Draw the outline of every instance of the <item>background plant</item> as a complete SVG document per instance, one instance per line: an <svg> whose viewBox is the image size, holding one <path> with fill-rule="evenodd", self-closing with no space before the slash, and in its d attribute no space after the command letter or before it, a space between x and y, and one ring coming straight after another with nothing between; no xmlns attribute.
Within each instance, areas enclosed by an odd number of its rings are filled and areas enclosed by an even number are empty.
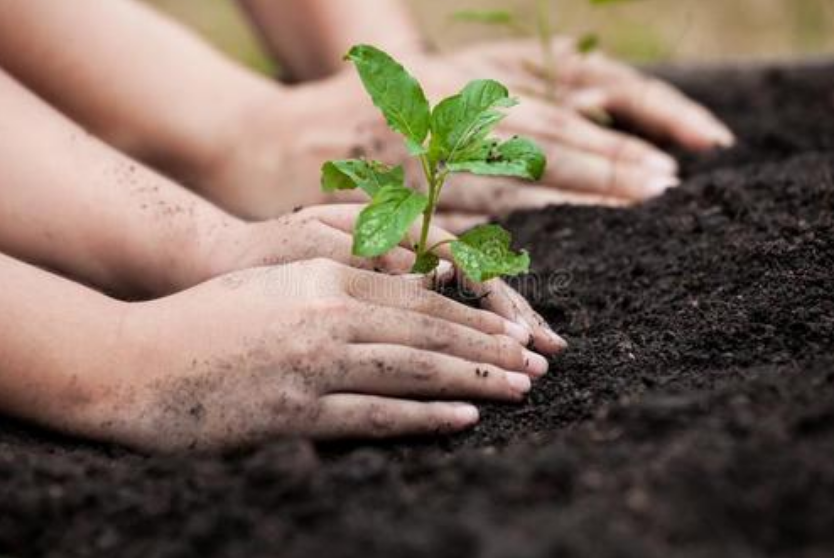
<svg viewBox="0 0 834 558"><path fill-rule="evenodd" d="M548 100L553 101L557 99L556 57L553 45L553 40L557 31L553 15L557 3L552 0L536 0L535 24L531 26L525 23L523 17L511 10L467 10L456 12L452 17L458 21L503 27L515 34L525 36L535 36L539 44L541 56L537 64L530 64L529 69L544 79L546 87L545 95ZM601 40L596 33L586 33L575 40L575 49L582 54L587 54L597 49ZM624 2L630 0L587 0L591 5L598 6Z"/></svg>
<svg viewBox="0 0 834 558"><path fill-rule="evenodd" d="M408 239L417 256L413 272L430 273L439 263L438 248L449 243L453 260L467 277L479 283L502 275L516 275L529 270L530 260L528 254L511 250L511 235L498 225L480 225L456 239L428 245L431 222L448 176L458 173L514 177L538 181L544 170L546 162L543 153L532 141L518 137L503 141L490 137L490 133L505 116L505 111L517 103L503 85L493 80L473 80L460 92L431 107L419 82L386 53L372 46L360 45L351 49L345 58L354 63L366 90L393 130L404 137L409 154L419 160L426 184L426 193L406 187L403 166L391 167L381 162L358 159L329 161L322 167L322 188L327 192L359 188L371 197L371 202L361 213L355 225L353 251L355 255L366 257L382 256L405 240L417 219L423 216L419 239Z"/></svg>

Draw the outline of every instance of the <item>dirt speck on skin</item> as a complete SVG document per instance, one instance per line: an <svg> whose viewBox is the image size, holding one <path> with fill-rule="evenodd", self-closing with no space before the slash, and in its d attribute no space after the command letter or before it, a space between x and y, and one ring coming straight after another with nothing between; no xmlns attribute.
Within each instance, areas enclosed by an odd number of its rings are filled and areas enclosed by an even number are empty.
<svg viewBox="0 0 834 558"><path fill-rule="evenodd" d="M480 405L482 423L466 434L380 444L277 442L226 456L144 457L116 448L63 439L7 420L0 422L0 555L57 557L305 557L579 557L830 556L834 542L834 334L834 150L834 64L811 67L675 73L675 79L723 116L740 136L734 150L683 158L686 182L659 199L635 209L557 208L516 214L505 220L520 245L530 249L537 281L518 285L571 346L521 405Z"/></svg>

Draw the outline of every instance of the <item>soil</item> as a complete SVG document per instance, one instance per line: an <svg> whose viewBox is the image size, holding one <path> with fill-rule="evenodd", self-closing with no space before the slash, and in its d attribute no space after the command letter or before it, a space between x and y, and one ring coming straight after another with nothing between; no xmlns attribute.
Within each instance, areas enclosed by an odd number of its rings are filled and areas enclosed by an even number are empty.
<svg viewBox="0 0 834 558"><path fill-rule="evenodd" d="M277 441L250 452L218 457L145 457L118 448L68 440L0 419L0 553L16 557L298 557L327 556L535 558L556 556L645 557L783 556L818 557L834 555L834 186L834 62L798 67L733 68L670 73L686 90L715 109L740 134L740 146L726 153L684 158L685 185L644 206L627 210L560 208L516 214L506 221L520 242L532 250L536 283L523 283L534 304L572 344L523 406L483 405L481 426L464 435L383 445L314 446L303 440Z"/></svg>

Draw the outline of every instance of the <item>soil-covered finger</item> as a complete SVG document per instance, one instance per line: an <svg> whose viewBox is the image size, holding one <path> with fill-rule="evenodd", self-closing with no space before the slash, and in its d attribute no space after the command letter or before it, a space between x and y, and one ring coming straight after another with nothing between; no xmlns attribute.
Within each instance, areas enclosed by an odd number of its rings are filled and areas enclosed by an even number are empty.
<svg viewBox="0 0 834 558"><path fill-rule="evenodd" d="M408 310L368 304L364 309L360 320L355 324L351 337L352 342L362 344L391 344L434 352L486 364L491 364L511 370L524 372L528 366L524 347L517 341L503 335L491 335L476 329L445 320Z"/></svg>
<svg viewBox="0 0 834 558"><path fill-rule="evenodd" d="M317 421L310 431L310 435L316 439L327 440L352 438L357 439L380 439L409 436L432 435L456 432L470 428L479 421L478 409L468 403L422 402L354 394L335 394L321 397Z"/></svg>
<svg viewBox="0 0 834 558"><path fill-rule="evenodd" d="M568 345L566 341L552 329L545 319L532 308L527 300L520 294L501 280L494 280L484 284L467 283L467 288L480 297L482 306L487 309L524 326L528 330L532 332L532 338L529 346L537 351L547 354L554 354L565 350Z"/></svg>
<svg viewBox="0 0 834 558"><path fill-rule="evenodd" d="M435 352L388 344L364 344L360 345L348 345L345 349L344 361L346 365L341 373L327 382L327 392L343 392L402 397L451 399L464 398L501 401L519 401L530 391L532 384L529 375L495 366Z"/></svg>
<svg viewBox="0 0 834 558"><path fill-rule="evenodd" d="M523 342L523 337L513 323L492 312L470 307L431 290L432 277L417 276L414 280L406 281L396 278L375 276L358 278L348 284L349 293L356 299L374 304L416 312L472 328L488 334L508 334ZM425 282L429 282L428 289Z"/></svg>

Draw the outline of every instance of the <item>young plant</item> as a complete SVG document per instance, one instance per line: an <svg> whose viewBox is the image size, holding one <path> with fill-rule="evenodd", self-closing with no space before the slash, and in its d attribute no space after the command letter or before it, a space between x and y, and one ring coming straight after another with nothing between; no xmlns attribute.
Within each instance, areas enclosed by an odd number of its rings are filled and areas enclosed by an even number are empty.
<svg viewBox="0 0 834 558"><path fill-rule="evenodd" d="M403 136L410 155L419 159L426 184L425 194L406 186L403 166L391 167L381 162L355 159L330 161L322 167L322 188L327 192L360 188L372 199L360 214L354 230L353 254L364 257L377 257L386 253L408 238L417 255L413 272L428 274L439 264L438 248L448 243L455 263L467 277L476 282L483 282L501 276L515 275L529 271L530 260L527 253L511 251L511 235L498 225L485 225L474 228L457 239L429 245L430 226L448 176L463 173L539 180L547 163L542 152L532 141L518 137L503 142L488 136L505 115L503 111L517 104L504 86L493 80L472 81L459 93L431 107L421 86L403 67L386 53L372 46L360 45L352 48L345 58L354 63L366 90L393 130ZM412 225L422 216L420 238L415 242L408 236Z"/></svg>
<svg viewBox="0 0 834 558"><path fill-rule="evenodd" d="M536 0L535 25L531 26L525 23L520 15L509 10L489 10L485 11L471 10L458 12L453 15L454 20L460 21L502 27L517 35L524 36L535 36L540 48L540 61L529 69L535 74L541 76L545 83L545 98L550 101L557 101L557 81L555 55L553 48L553 39L556 32L556 27L553 22L552 12L554 3L550 0ZM597 34L588 33L578 38L575 43L576 50L582 54L588 54L599 48L600 40ZM626 0L588 0L593 5L604 5L618 3Z"/></svg>

